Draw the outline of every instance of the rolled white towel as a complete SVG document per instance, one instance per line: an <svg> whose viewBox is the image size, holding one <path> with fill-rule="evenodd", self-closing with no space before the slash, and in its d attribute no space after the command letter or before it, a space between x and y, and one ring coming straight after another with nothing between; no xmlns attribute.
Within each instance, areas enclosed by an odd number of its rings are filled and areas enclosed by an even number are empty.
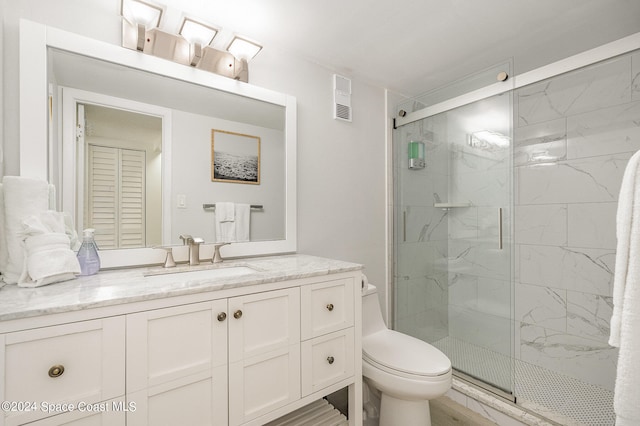
<svg viewBox="0 0 640 426"><path fill-rule="evenodd" d="M7 255L7 265L3 272L5 283L16 284L23 270L24 258L21 233L23 229L22 221L32 215L48 210L49 206L50 194L49 184L43 180L14 176L4 176L3 181L3 186L5 213L5 228Z"/></svg>

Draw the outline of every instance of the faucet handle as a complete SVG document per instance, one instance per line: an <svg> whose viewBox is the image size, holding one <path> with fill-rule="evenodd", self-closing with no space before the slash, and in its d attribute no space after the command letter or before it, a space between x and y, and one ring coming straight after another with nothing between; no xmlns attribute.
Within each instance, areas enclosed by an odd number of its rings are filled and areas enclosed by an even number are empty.
<svg viewBox="0 0 640 426"><path fill-rule="evenodd" d="M193 242L193 238L191 235L187 234L182 234L178 237L182 240L183 240L183 245L191 244Z"/></svg>
<svg viewBox="0 0 640 426"><path fill-rule="evenodd" d="M232 243L227 242L225 243L218 243L214 244L214 254L212 259L212 263L219 263L223 262L223 259L220 253L220 248L223 246L231 244Z"/></svg>
<svg viewBox="0 0 640 426"><path fill-rule="evenodd" d="M152 248L158 249L162 249L166 251L166 255L165 262L163 266L165 268L171 268L176 266L176 263L173 256L172 251L172 247L156 246Z"/></svg>

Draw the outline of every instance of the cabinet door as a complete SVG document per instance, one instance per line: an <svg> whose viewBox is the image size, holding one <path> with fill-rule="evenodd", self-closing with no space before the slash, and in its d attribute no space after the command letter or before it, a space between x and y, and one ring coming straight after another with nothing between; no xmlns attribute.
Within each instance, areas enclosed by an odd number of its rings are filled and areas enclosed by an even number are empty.
<svg viewBox="0 0 640 426"><path fill-rule="evenodd" d="M247 295L229 299L229 363L234 362L300 343L300 289L296 288L286 289Z"/></svg>
<svg viewBox="0 0 640 426"><path fill-rule="evenodd" d="M227 300L216 301L180 306L127 315L127 403L136 405L136 412L128 412L127 425L227 424Z"/></svg>
<svg viewBox="0 0 640 426"><path fill-rule="evenodd" d="M65 410L65 406L56 404L68 403L76 405L80 403L92 404L124 395L125 354L124 317L116 317L41 328L7 334L0 336L4 375L4 380L0 387L0 401L31 402L37 405L30 411L18 406L15 411L5 411L5 425L23 424L41 418L62 414Z"/></svg>
<svg viewBox="0 0 640 426"><path fill-rule="evenodd" d="M300 395L300 339L299 330L300 316L299 287L233 298L229 300L229 355L230 359L229 374L229 416L231 425L241 424L299 399Z"/></svg>

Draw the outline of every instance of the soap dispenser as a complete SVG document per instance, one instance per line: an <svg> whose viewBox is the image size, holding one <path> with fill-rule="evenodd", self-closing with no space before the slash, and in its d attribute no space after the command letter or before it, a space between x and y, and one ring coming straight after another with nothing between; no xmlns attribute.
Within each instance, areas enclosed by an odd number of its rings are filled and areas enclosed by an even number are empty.
<svg viewBox="0 0 640 426"><path fill-rule="evenodd" d="M94 275L100 270L100 261L94 237L95 229L91 228L83 230L83 239L82 244L77 254L77 256L81 270L80 275Z"/></svg>

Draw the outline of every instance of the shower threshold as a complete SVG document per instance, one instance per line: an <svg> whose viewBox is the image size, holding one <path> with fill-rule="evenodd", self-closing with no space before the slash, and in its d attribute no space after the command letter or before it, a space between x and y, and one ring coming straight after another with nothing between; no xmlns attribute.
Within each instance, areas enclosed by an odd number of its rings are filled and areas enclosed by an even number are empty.
<svg viewBox="0 0 640 426"><path fill-rule="evenodd" d="M516 397L513 393L495 386L455 368L453 370L453 375L458 378L473 385L493 394L498 397L502 398L512 403L516 403Z"/></svg>

